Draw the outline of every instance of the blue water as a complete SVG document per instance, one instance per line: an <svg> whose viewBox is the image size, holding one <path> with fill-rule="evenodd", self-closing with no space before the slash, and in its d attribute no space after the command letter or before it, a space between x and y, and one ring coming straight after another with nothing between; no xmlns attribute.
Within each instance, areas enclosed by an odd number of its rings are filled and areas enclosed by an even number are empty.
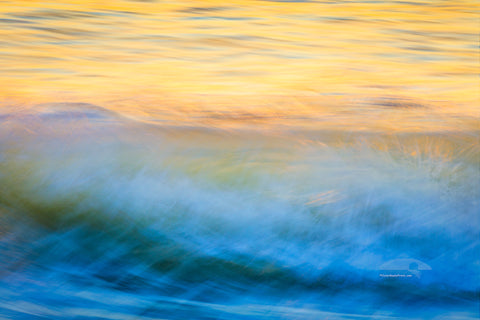
<svg viewBox="0 0 480 320"><path fill-rule="evenodd" d="M138 122L98 107L85 104L41 105L0 116L0 319L476 319L479 315L479 231L478 132L383 133L334 131L280 132L229 131L186 127L166 127Z"/></svg>

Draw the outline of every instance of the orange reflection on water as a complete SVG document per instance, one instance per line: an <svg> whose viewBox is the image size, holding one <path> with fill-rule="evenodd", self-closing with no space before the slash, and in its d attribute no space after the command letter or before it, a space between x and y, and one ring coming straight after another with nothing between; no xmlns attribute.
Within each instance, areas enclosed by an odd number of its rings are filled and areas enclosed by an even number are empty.
<svg viewBox="0 0 480 320"><path fill-rule="evenodd" d="M325 114L340 115L330 101L337 101L343 107L362 109L368 100L370 107L387 106L413 110L409 115L396 117L398 121L408 121L420 113L425 119L430 114L473 116L478 114L477 106L479 99L478 26L479 8L477 1L291 1L104 1L65 1L61 3L29 1L0 1L0 76L2 104L17 101L31 104L54 101L80 101L98 104L140 117L150 117L158 113L165 118L189 121L199 113L213 122L220 117L231 122L236 120L292 123L296 119L315 118ZM362 125L352 117L344 120L354 125ZM433 108L425 111L410 106L426 106ZM383 122L373 115L375 122Z"/></svg>

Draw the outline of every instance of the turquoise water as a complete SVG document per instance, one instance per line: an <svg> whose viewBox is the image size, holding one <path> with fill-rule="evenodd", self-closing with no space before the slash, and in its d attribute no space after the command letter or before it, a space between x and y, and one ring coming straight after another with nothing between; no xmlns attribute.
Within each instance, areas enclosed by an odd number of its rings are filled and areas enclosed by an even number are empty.
<svg viewBox="0 0 480 320"><path fill-rule="evenodd" d="M175 126L159 126L136 121L97 106L65 103L42 105L1 114L0 124L0 319L474 319L478 317L479 261L479 234L478 133L472 131L413 133L380 133L343 131L279 131L274 134L249 130L226 130Z"/></svg>

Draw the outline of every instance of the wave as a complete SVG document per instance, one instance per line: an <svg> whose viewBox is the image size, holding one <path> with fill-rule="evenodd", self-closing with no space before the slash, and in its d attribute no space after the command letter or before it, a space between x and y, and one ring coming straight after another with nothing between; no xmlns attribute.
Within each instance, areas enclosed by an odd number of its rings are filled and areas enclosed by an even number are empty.
<svg viewBox="0 0 480 320"><path fill-rule="evenodd" d="M0 217L2 224L0 243L3 295L0 306L6 315L25 317L25 309L35 316L93 317L96 301L92 296L98 295L120 300L110 306L102 318L115 312L147 317L191 318L205 313L205 319L216 318L317 318L334 314L332 318L438 316L474 317L480 280L478 271L479 237L478 133L472 132L380 134L326 131L270 134L244 131L205 130L200 128L169 128L137 122L96 106L64 103L44 106L3 115L0 131ZM12 307L19 301L25 304L21 311ZM62 303L63 292L71 299ZM137 306L128 299L141 299Z"/></svg>

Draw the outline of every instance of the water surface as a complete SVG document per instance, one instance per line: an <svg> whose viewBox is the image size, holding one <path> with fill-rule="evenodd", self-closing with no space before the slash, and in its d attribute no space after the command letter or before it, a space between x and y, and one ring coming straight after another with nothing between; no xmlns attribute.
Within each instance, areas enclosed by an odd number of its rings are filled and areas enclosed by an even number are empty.
<svg viewBox="0 0 480 320"><path fill-rule="evenodd" d="M478 31L478 4L474 1L309 1L68 1L56 2L0 1L0 319L478 319L480 271Z"/></svg>

